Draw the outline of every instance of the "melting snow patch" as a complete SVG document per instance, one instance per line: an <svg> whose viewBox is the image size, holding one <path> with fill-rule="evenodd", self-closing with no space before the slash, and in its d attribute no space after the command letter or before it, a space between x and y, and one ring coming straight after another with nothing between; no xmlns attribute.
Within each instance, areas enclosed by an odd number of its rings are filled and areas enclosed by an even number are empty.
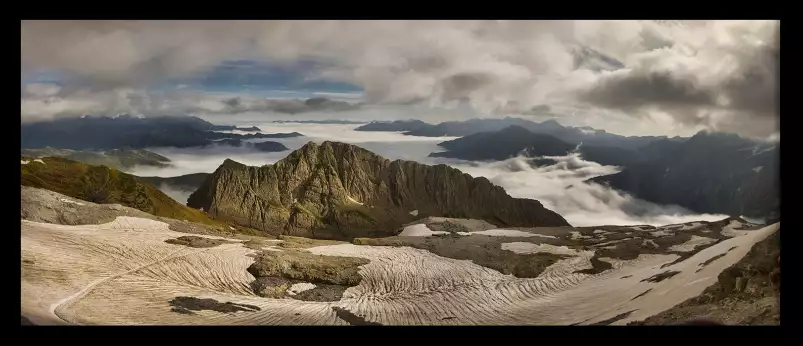
<svg viewBox="0 0 803 346"><path fill-rule="evenodd" d="M475 232L468 232L469 234L476 235L498 236L515 237L529 237L538 236L542 237L555 238L552 236L542 235L521 231L516 230L498 229L492 229L490 230L481 231Z"/></svg>
<svg viewBox="0 0 803 346"><path fill-rule="evenodd" d="M645 240L642 242L642 246L646 246L645 247L649 245L655 248L656 248L660 247L651 239L647 240Z"/></svg>
<svg viewBox="0 0 803 346"><path fill-rule="evenodd" d="M39 162L37 163L47 164L41 159L36 159L34 160L32 161L34 162Z"/></svg>
<svg viewBox="0 0 803 346"><path fill-rule="evenodd" d="M601 230L595 230L594 229L593 234L607 234L612 233L607 231Z"/></svg>
<svg viewBox="0 0 803 346"><path fill-rule="evenodd" d="M414 210L408 213L413 216L417 216L418 214L418 210Z"/></svg>
<svg viewBox="0 0 803 346"><path fill-rule="evenodd" d="M354 203L361 205L363 205L363 203L361 203L349 196L346 196L348 200Z"/></svg>
<svg viewBox="0 0 803 346"><path fill-rule="evenodd" d="M423 237L426 237L439 234L449 234L449 232L443 231L433 231L428 228L425 224L418 224L414 225L408 226L397 236Z"/></svg>
<svg viewBox="0 0 803 346"><path fill-rule="evenodd" d="M650 232L651 235L655 237L660 237L669 236L673 235L673 233L663 230L658 231Z"/></svg>
<svg viewBox="0 0 803 346"><path fill-rule="evenodd" d="M581 232L577 231L571 231L570 234L570 239L574 240L583 239L589 239L594 237L583 235Z"/></svg>
<svg viewBox="0 0 803 346"><path fill-rule="evenodd" d="M689 225L685 225L678 230L683 231L692 230L700 227L704 224L698 222L694 222Z"/></svg>
<svg viewBox="0 0 803 346"><path fill-rule="evenodd" d="M617 244L624 241L629 240L629 238L624 238L626 239L614 240L610 241L596 244L593 246L599 247L606 246L614 244Z"/></svg>
<svg viewBox="0 0 803 346"><path fill-rule="evenodd" d="M296 283L291 286L286 292L290 295L295 295L302 292L316 288L316 285L309 283Z"/></svg>
<svg viewBox="0 0 803 346"><path fill-rule="evenodd" d="M692 236L690 240L682 244L673 245L668 249L669 251L686 252L690 252L694 250L694 248L700 245L706 245L714 242L717 240L710 238L696 236Z"/></svg>
<svg viewBox="0 0 803 346"><path fill-rule="evenodd" d="M501 249L511 251L518 254L547 253L559 255L566 255L575 256L579 255L581 251L569 248L566 246L556 246L548 244L536 244L525 242L513 242L509 243L505 243L501 244Z"/></svg>
<svg viewBox="0 0 803 346"><path fill-rule="evenodd" d="M763 166L759 166L757 167L756 167L752 169L755 173L759 173L763 168Z"/></svg>
<svg viewBox="0 0 803 346"><path fill-rule="evenodd" d="M29 163L31 161L21 160L21 165L25 165Z"/></svg>
<svg viewBox="0 0 803 346"><path fill-rule="evenodd" d="M62 198L59 198L59 202L60 201L64 203L74 204L79 205L86 205L83 203L79 202Z"/></svg>
<svg viewBox="0 0 803 346"><path fill-rule="evenodd" d="M721 233L723 236L732 237L744 235L748 233L748 231L741 231L736 229L746 226L738 220L731 220L729 224L723 228Z"/></svg>

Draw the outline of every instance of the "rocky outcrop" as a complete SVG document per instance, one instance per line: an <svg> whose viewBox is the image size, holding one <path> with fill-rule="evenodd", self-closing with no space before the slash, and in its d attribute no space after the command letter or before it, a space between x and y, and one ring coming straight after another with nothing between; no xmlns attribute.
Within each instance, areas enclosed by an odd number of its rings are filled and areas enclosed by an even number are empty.
<svg viewBox="0 0 803 346"><path fill-rule="evenodd" d="M494 185L485 178L476 178L445 165L429 166L410 161L391 161L356 146L334 142L325 142L319 145L311 142L271 166L251 167L227 159L188 200L188 206L203 209L216 218L274 233L323 238L351 238L389 235L402 225L427 216L438 216L481 219L500 226L568 226L567 222L559 215L545 208L536 200L511 198L501 187Z"/></svg>
<svg viewBox="0 0 803 346"><path fill-rule="evenodd" d="M630 325L656 325L690 323L701 320L730 325L780 325L780 230L753 246L744 258L718 275L718 281L701 294L659 314L650 317L643 321L634 322Z"/></svg>

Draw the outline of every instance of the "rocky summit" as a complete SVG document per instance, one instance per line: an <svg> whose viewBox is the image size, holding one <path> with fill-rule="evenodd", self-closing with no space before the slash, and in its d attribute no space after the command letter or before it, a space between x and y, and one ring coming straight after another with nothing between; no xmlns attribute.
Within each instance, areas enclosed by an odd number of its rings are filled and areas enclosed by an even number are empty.
<svg viewBox="0 0 803 346"><path fill-rule="evenodd" d="M310 142L273 165L250 167L228 159L189 197L188 206L202 209L215 218L277 234L336 239L390 235L402 225L428 216L481 219L500 227L521 226L570 226L564 219L535 200L514 198L484 177L476 178L445 165L430 166L410 161L391 161L354 145L328 141L321 144Z"/></svg>

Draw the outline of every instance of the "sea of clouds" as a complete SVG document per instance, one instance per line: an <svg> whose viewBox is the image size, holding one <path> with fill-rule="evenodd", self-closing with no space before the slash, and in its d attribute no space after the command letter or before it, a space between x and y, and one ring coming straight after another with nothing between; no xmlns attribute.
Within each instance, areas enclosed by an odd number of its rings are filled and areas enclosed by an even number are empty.
<svg viewBox="0 0 803 346"><path fill-rule="evenodd" d="M363 132L353 130L360 125L350 124L344 125L260 122L256 119L236 120L227 118L226 123L241 126L258 126L266 133L289 132L300 132L305 137L271 139L284 144L290 150L273 153L258 152L252 149L221 146L201 149L191 148L153 148L149 149L171 159L173 166L167 168L147 167L135 167L130 173L141 176L158 176L167 177L201 172L212 173L227 158L247 165L258 166L274 163L309 142L339 141L357 145L392 160L399 159L416 161L428 164L447 164L473 176L481 176L502 187L513 197L537 199L546 207L558 213L574 226L611 225L662 225L695 221L713 221L723 219L727 215L696 214L678 206L659 205L641 200L600 185L584 182L589 178L619 172L619 167L601 165L584 159L577 153L556 157L549 157L555 164L539 166L533 163L533 158L517 157L495 162L475 162L451 159L427 157L430 153L444 150L436 144L454 137L418 137L389 132ZM159 188L177 201L185 202L191 192L163 184Z"/></svg>

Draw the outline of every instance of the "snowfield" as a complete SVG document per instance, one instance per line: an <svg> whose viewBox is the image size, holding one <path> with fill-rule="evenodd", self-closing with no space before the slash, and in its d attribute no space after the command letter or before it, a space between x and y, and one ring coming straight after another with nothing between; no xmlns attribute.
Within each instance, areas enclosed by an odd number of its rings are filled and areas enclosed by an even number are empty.
<svg viewBox="0 0 803 346"><path fill-rule="evenodd" d="M306 250L316 255L360 257L371 261L359 268L360 284L347 289L338 302L323 302L265 298L255 295L250 287L254 277L245 270L253 263L255 250L246 247L238 239L212 247L196 248L164 242L188 234L171 231L165 222L122 216L106 224L76 226L41 223L23 220L21 228L22 285L22 314L37 324L170 325L192 324L235 325L347 325L334 308L341 308L370 322L390 325L475 324L536 324L543 325L592 324L631 312L623 318L614 319L612 324L622 324L654 315L700 293L716 281L718 273L743 258L753 245L779 229L779 223L753 231L742 231L671 266L660 268L679 257L674 254L639 255L635 260L600 259L613 267L595 274L583 274L576 271L591 268L595 250L581 251L562 246L515 242L502 244L508 250L524 254L543 252L565 255L535 278L516 278L465 260L445 258L424 250L408 247L370 246L347 244L312 247ZM178 297L193 297L240 304L250 308L232 312L207 310L179 313L169 303ZM404 228L408 235L424 236L434 233L423 224ZM308 283L292 284L291 291L296 294L317 287ZM656 282L645 279L670 271L677 271L675 275ZM717 256L722 256L700 269L699 264Z"/></svg>

